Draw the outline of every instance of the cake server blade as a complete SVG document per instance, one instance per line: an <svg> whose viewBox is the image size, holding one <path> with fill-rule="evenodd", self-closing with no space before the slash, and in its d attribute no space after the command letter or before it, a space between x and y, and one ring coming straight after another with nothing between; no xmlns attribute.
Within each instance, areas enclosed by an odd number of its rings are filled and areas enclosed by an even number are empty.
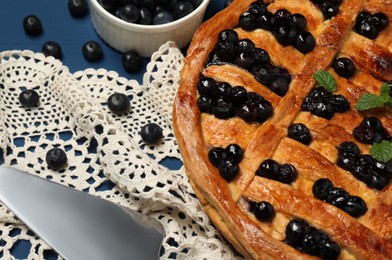
<svg viewBox="0 0 392 260"><path fill-rule="evenodd" d="M66 259L157 259L164 234L162 224L150 217L100 198L9 167L0 166L0 201L12 211L17 217L61 255Z"/></svg>

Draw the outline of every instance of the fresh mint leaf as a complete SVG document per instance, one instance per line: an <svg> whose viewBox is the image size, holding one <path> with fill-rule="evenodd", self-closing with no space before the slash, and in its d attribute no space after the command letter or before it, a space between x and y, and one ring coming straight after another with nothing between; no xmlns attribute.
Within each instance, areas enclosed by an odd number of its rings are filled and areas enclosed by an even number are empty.
<svg viewBox="0 0 392 260"><path fill-rule="evenodd" d="M392 143L388 141L384 140L379 143L376 143L372 146L370 150L370 154L373 158L377 160L385 163L392 159Z"/></svg>
<svg viewBox="0 0 392 260"><path fill-rule="evenodd" d="M337 87L337 84L335 79L332 74L331 74L327 71L324 70L320 70L316 72L313 75L314 78L318 84L319 85L324 88L328 91L331 92L336 91Z"/></svg>
<svg viewBox="0 0 392 260"><path fill-rule="evenodd" d="M390 94L391 89L388 83L384 83L381 87L380 92L380 96L385 97L391 98L389 94Z"/></svg>
<svg viewBox="0 0 392 260"><path fill-rule="evenodd" d="M391 88L390 84L386 83L385 83L381 86L380 90L380 94L379 96L375 94L370 94L368 93L363 95L358 101L356 105L356 109L359 111L362 110L366 110L381 107L385 105L386 107L391 108L392 108L392 97L390 96Z"/></svg>
<svg viewBox="0 0 392 260"><path fill-rule="evenodd" d="M385 103L383 99L379 96L374 94L372 94L366 93L368 94L364 94L358 101L356 105L356 110L358 110L358 111L371 109L383 106Z"/></svg>

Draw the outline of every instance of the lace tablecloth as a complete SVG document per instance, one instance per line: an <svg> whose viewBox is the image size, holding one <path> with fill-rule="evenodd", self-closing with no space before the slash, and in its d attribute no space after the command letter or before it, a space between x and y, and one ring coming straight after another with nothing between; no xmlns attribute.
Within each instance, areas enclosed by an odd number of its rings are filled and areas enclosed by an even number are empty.
<svg viewBox="0 0 392 260"><path fill-rule="evenodd" d="M7 51L0 53L0 147L3 151L5 164L73 188L84 191L149 215L158 220L164 225L166 233L161 254L161 259L230 259L237 258L229 246L211 223L194 194L182 167L180 154L177 147L171 123L172 104L179 84L179 74L183 61L183 54L170 42L161 47L152 57L141 85L136 81L123 78L113 71L89 69L72 73L58 60L28 51ZM25 226L4 206L0 204L0 256L5 259L15 259L11 252L18 241L25 240L31 244L28 259L44 259L52 251L49 246ZM131 100L131 112L118 116L113 114L108 110L106 102L108 96L115 92L125 93ZM163 129L164 137L160 144L152 146L146 145L141 139L139 132L142 126L149 122L158 123ZM47 168L45 161L46 152L53 147L60 147L65 150L68 158L68 166L64 169L56 171ZM40 105L36 108L27 109L20 105L18 99L19 92L27 88L36 90L40 96ZM172 170L166 168L167 158L178 162L178 170Z"/></svg>

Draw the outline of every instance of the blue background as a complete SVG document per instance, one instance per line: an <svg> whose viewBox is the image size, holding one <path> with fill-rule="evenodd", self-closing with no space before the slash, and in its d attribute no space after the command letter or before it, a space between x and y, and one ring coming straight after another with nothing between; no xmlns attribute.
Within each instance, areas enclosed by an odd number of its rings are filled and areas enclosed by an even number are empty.
<svg viewBox="0 0 392 260"><path fill-rule="evenodd" d="M1 0L2 4L0 10L0 51L11 50L23 50L27 49L36 52L40 52L43 43L49 40L55 41L61 45L63 55L62 62L73 72L90 68L103 68L116 71L121 76L130 79L134 79L141 83L144 72L149 59L143 59L144 65L143 69L136 73L129 73L124 70L121 63L121 58L122 54L109 46L97 35L92 25L89 14L82 18L74 18L69 14L68 7L68 0ZM84 59L82 52L82 45L89 40L94 40L100 43L103 49L104 57L100 62L89 62ZM25 34L22 24L24 17L32 14L38 16L41 20L44 32L41 35L34 37L29 36ZM27 258L30 248L30 243L26 241L21 240L13 247L12 254L18 259L22 259ZM205 19L209 18L214 14L224 8L224 4L226 0L211 0L206 12ZM45 255L45 259L52 259L57 257L54 252L48 251ZM0 155L0 163L4 162ZM3 253L0 250L0 259ZM0 248L1 246L1 237L0 239Z"/></svg>

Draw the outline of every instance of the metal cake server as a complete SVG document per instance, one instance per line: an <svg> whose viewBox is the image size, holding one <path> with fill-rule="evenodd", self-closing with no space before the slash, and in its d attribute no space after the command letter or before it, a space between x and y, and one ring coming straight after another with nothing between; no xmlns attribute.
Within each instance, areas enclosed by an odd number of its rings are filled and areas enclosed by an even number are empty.
<svg viewBox="0 0 392 260"><path fill-rule="evenodd" d="M105 200L21 171L10 167L0 166L0 201L10 209L17 217L61 255L66 259L97 259L158 259L164 232L162 224L155 220L138 212L120 206Z"/></svg>

